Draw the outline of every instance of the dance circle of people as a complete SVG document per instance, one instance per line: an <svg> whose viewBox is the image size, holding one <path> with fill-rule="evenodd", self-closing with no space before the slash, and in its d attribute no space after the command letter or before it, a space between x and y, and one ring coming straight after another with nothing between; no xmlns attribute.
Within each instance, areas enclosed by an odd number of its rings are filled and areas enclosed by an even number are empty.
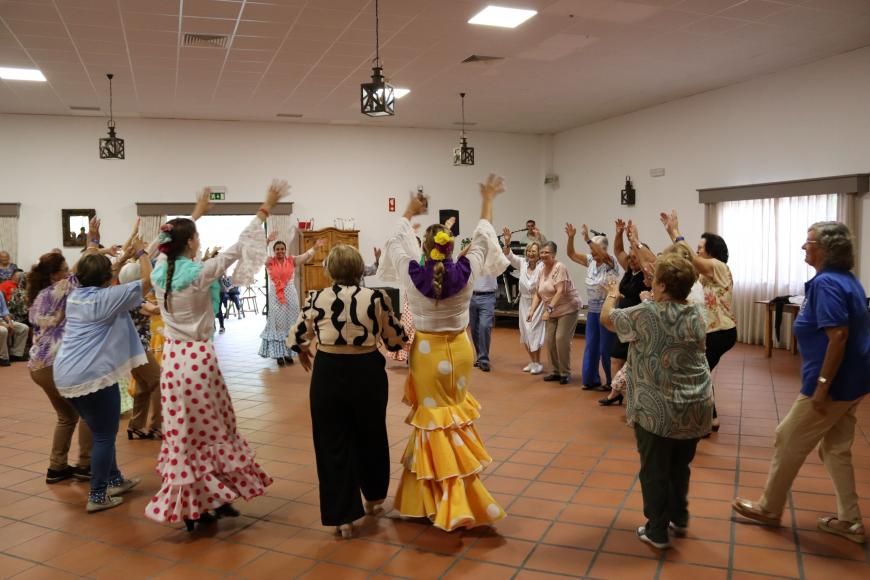
<svg viewBox="0 0 870 580"><path fill-rule="evenodd" d="M269 310L258 353L284 367L298 361L310 375L310 403L322 522L344 538L353 537L355 519L383 513L391 476L386 419L388 383L385 354L410 366L404 392L410 430L393 507L401 518L423 518L444 531L492 525L507 514L485 487L480 475L492 460L477 429L482 407L473 394L476 368L488 373L498 277L511 265L517 278L519 339L529 358L522 371L565 386L572 382L572 339L585 309L585 347L578 379L583 389L607 391L600 406L626 403L626 419L636 435L645 522L636 529L639 540L664 550L689 531L690 466L700 440L719 430L712 372L738 339L727 243L717 234L704 233L694 249L682 235L676 210L659 216L671 243L657 252L641 240L636 223L616 218L612 254L607 234L566 223L566 257L585 268L585 301L580 295L554 243L529 219L522 256L514 253L510 228L497 235L492 211L505 187L502 178L491 174L480 186L481 215L464 247L457 248L452 222L420 228L414 221L427 211L429 198L418 194L368 267L357 249L344 244L330 248L324 266L333 285L311 292L300 306L294 281L297 268L313 259L322 242L300 255L292 255L277 231L265 236L263 224L289 189L285 181L273 181L255 217L228 249L202 254L195 221L210 210L208 189L199 194L192 217L171 219L148 246L139 236L138 221L125 244L103 249L98 218L91 219L85 252L71 269L57 249L43 255L26 275L0 250L0 367L27 360L33 381L42 388L58 415L45 482L51 485L72 478L91 482L85 509L90 513L114 508L141 480L123 476L116 461L115 443L120 422L120 383L132 374L133 411L127 427L128 439L161 439L156 468L162 479L145 511L155 522L184 523L188 530L240 515L233 502L263 495L272 481L237 426L232 400L213 345L216 314L223 334L226 301L238 302L238 287L250 285L264 263L268 272ZM861 543L865 540L851 457L857 406L870 389L870 322L863 288L854 275L853 236L841 222L807 223L806 263L816 270L794 326L802 359L800 396L778 428L768 481L758 502L737 497L732 507L740 516L769 525L779 525L791 485L808 454L816 447L833 481L839 513L819 519L818 529ZM395 313L385 291L364 287L364 276L375 274L403 290L402 313ZM77 428L80 454L74 467L67 456ZM28 356L24 347L31 328L34 340Z"/></svg>

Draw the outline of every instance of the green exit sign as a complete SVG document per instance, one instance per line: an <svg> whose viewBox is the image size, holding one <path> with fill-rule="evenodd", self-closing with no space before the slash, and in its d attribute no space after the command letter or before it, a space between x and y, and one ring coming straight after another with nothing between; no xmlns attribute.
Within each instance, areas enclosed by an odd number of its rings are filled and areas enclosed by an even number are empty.
<svg viewBox="0 0 870 580"><path fill-rule="evenodd" d="M226 197L226 192L222 191L211 191L209 195L209 201L225 201Z"/></svg>

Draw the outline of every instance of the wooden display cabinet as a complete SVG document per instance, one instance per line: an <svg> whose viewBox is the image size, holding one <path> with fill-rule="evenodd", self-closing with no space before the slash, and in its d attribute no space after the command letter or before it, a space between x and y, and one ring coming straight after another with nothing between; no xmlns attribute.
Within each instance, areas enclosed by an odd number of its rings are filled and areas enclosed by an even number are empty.
<svg viewBox="0 0 870 580"><path fill-rule="evenodd" d="M326 246L317 249L313 260L303 266L302 273L303 277L301 288L303 301L310 291L321 289L332 284L323 264L331 248L339 244L346 244L359 249L358 230L342 230L331 227L318 230L301 231L302 236L301 241L302 247L300 252L304 252L313 247L319 239L326 239Z"/></svg>

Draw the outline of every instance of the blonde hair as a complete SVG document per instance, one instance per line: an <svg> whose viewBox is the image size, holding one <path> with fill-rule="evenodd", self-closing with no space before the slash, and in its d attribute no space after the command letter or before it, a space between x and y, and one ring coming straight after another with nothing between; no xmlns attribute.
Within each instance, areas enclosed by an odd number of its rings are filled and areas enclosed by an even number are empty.
<svg viewBox="0 0 870 580"><path fill-rule="evenodd" d="M681 257L691 262L692 260L692 255L689 249L683 244L676 243L678 244L672 244L664 249L661 254L662 256L671 255L676 255Z"/></svg>
<svg viewBox="0 0 870 580"><path fill-rule="evenodd" d="M336 284L350 286L359 284L364 272L365 266L364 261L358 250L352 246L344 244L340 244L333 247L326 258L326 268L329 275Z"/></svg>
<svg viewBox="0 0 870 580"><path fill-rule="evenodd" d="M655 281L664 285L666 291L669 297L675 300L685 300L698 278L698 274L692 263L677 252L671 252L658 259L656 263L655 274Z"/></svg>
<svg viewBox="0 0 870 580"><path fill-rule="evenodd" d="M533 247L537 248L538 252L540 253L541 248L539 243L536 241L534 241L527 244L524 251L524 257L528 257L529 250Z"/></svg>
<svg viewBox="0 0 870 580"><path fill-rule="evenodd" d="M438 233L443 232L450 233L450 230L440 224L433 224L428 227L425 232L422 247L427 262L432 259L429 254L436 246L435 237ZM435 260L433 271L433 290L436 299L440 298L443 288L443 281L445 270L443 261L439 260ZM451 241L445 253L448 258L452 256L453 248L453 244Z"/></svg>

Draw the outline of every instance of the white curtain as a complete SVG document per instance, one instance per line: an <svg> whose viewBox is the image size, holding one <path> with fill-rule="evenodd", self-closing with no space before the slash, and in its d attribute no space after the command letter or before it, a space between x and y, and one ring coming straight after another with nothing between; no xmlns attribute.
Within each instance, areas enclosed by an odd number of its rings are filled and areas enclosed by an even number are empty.
<svg viewBox="0 0 870 580"><path fill-rule="evenodd" d="M289 253L294 255L300 253L298 246L299 237L296 223L291 219L291 215L271 215L267 220L267 231L270 233L277 230L280 239L285 242Z"/></svg>
<svg viewBox="0 0 870 580"><path fill-rule="evenodd" d="M805 282L812 277L813 271L804 261L804 252L801 248L806 238L807 227L818 221L837 220L840 194L826 194L716 203L715 231L725 239L729 249L729 265L734 279L734 312L738 322L738 341L753 344L762 344L764 333L765 308L755 301L768 301L776 296L803 295ZM792 319L785 314L780 331L781 344L789 344Z"/></svg>
<svg viewBox="0 0 870 580"><path fill-rule="evenodd" d="M159 234L160 228L167 220L167 215L162 215L160 216L141 216L139 230L140 236L146 245L151 243Z"/></svg>
<svg viewBox="0 0 870 580"><path fill-rule="evenodd" d="M0 249L9 253L13 263L17 261L18 238L18 217L7 217L0 217Z"/></svg>

